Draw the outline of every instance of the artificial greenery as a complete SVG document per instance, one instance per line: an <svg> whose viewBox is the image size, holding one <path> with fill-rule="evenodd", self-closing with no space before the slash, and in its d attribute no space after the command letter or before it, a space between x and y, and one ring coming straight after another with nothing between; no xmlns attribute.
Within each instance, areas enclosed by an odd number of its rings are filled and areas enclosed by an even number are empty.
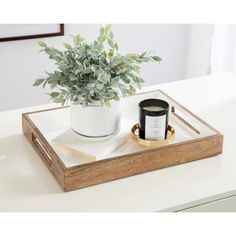
<svg viewBox="0 0 236 236"><path fill-rule="evenodd" d="M72 36L73 40L73 46L64 42L65 50L61 51L48 45L40 40L39 45L44 49L40 50L48 54L50 59L53 59L58 68L52 73L47 73L47 78L40 78L35 81L33 85L36 86L43 85L44 88L48 83L52 91L49 94L54 103L68 103L79 104L86 106L94 102L94 100L99 101L103 105L110 106L110 100L118 100L123 96L135 94L137 88L141 88L141 86L144 81L140 76L140 69L141 63L151 61L160 62L161 58L145 52L141 54L131 54L122 55L118 53L118 45L115 41L111 29L111 24L100 28L100 33L98 39L91 43L86 43L84 39L80 35Z"/></svg>

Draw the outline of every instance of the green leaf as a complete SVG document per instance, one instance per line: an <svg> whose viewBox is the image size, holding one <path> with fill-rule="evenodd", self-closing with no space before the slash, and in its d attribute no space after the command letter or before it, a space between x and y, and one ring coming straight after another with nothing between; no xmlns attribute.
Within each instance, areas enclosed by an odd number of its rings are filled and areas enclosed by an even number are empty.
<svg viewBox="0 0 236 236"><path fill-rule="evenodd" d="M47 83L48 83L48 79L44 79L46 80L43 82L43 87L44 89Z"/></svg>
<svg viewBox="0 0 236 236"><path fill-rule="evenodd" d="M72 81L76 81L77 79L77 77L73 74L69 76L69 79Z"/></svg>
<svg viewBox="0 0 236 236"><path fill-rule="evenodd" d="M112 40L114 36L114 35L112 31L109 32L109 36Z"/></svg>
<svg viewBox="0 0 236 236"><path fill-rule="evenodd" d="M63 99L63 101L61 103L62 106L66 106L65 105L67 102L68 101Z"/></svg>
<svg viewBox="0 0 236 236"><path fill-rule="evenodd" d="M130 86L130 90L131 94L135 94L136 93L136 89L131 85Z"/></svg>
<svg viewBox="0 0 236 236"><path fill-rule="evenodd" d="M119 101L120 99L120 98L116 93L114 96L114 100Z"/></svg>
<svg viewBox="0 0 236 236"><path fill-rule="evenodd" d="M146 82L141 78L139 78L139 81L142 83Z"/></svg>
<svg viewBox="0 0 236 236"><path fill-rule="evenodd" d="M140 89L142 89L142 87L141 83L136 83L137 87Z"/></svg>
<svg viewBox="0 0 236 236"><path fill-rule="evenodd" d="M142 58L148 53L146 52L145 52L141 54L140 57Z"/></svg>
<svg viewBox="0 0 236 236"><path fill-rule="evenodd" d="M47 47L47 44L42 41L38 41L38 45L42 47L46 47L45 48Z"/></svg>
<svg viewBox="0 0 236 236"><path fill-rule="evenodd" d="M115 42L114 47L117 51L118 49L118 44L116 43Z"/></svg>
<svg viewBox="0 0 236 236"><path fill-rule="evenodd" d="M104 103L107 107L111 107L110 101L107 99L106 100L105 98Z"/></svg>
<svg viewBox="0 0 236 236"><path fill-rule="evenodd" d="M56 80L52 80L50 83L50 88L52 89L56 88L57 84L57 81Z"/></svg>
<svg viewBox="0 0 236 236"><path fill-rule="evenodd" d="M112 27L112 26L113 25L109 24L107 25L106 25L104 30L106 31L104 32L108 32Z"/></svg>
<svg viewBox="0 0 236 236"><path fill-rule="evenodd" d="M104 28L102 26L99 30L100 35L103 35L104 33Z"/></svg>
<svg viewBox="0 0 236 236"><path fill-rule="evenodd" d="M123 77L123 81L127 84L131 83L130 82L130 79L127 77Z"/></svg>
<svg viewBox="0 0 236 236"><path fill-rule="evenodd" d="M51 92L50 95L52 98L55 98L59 96L59 93L57 92Z"/></svg>
<svg viewBox="0 0 236 236"><path fill-rule="evenodd" d="M112 40L108 38L107 41L107 42L111 48L114 48L114 45Z"/></svg>
<svg viewBox="0 0 236 236"><path fill-rule="evenodd" d="M107 38L103 35L98 38L98 39L100 43L103 43L106 39Z"/></svg>
<svg viewBox="0 0 236 236"><path fill-rule="evenodd" d="M64 99L60 97L56 98L54 98L53 101L55 103L63 103L64 101Z"/></svg>
<svg viewBox="0 0 236 236"><path fill-rule="evenodd" d="M76 39L79 43L80 42L84 41L84 38L81 37L80 34L77 34Z"/></svg>
<svg viewBox="0 0 236 236"><path fill-rule="evenodd" d="M152 56L153 59L158 62L161 62L163 60L158 56Z"/></svg>
<svg viewBox="0 0 236 236"><path fill-rule="evenodd" d="M110 78L110 76L104 72L100 72L100 73L97 78L97 80L102 81L104 83L108 82Z"/></svg>
<svg viewBox="0 0 236 236"><path fill-rule="evenodd" d="M96 87L98 90L102 90L103 89L103 85L101 84L97 84Z"/></svg>
<svg viewBox="0 0 236 236"><path fill-rule="evenodd" d="M64 47L69 50L73 49L72 48L71 45L70 45L67 43L63 43Z"/></svg>
<svg viewBox="0 0 236 236"><path fill-rule="evenodd" d="M81 45L84 40L85 39L81 37L80 34L75 35L77 36L71 35L70 35L73 39L74 44L78 46L79 45Z"/></svg>
<svg viewBox="0 0 236 236"><path fill-rule="evenodd" d="M127 73L127 74L131 79L135 81L137 79L137 75L136 77L135 75L131 73Z"/></svg>
<svg viewBox="0 0 236 236"><path fill-rule="evenodd" d="M37 79L33 84L33 86L38 86L42 84L45 80L46 79Z"/></svg>

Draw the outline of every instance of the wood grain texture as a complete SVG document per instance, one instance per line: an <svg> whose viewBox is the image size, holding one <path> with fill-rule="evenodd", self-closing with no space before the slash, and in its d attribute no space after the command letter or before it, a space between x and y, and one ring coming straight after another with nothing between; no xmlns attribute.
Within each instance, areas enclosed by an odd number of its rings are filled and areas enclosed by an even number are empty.
<svg viewBox="0 0 236 236"><path fill-rule="evenodd" d="M52 148L48 143L41 133L30 119L28 115L23 113L22 118L22 122L23 132L27 139L39 155L48 168L51 172L59 184L62 188L64 191L64 175L66 167Z"/></svg>
<svg viewBox="0 0 236 236"><path fill-rule="evenodd" d="M74 189L86 187L92 185L101 183L138 174L159 169L177 165L218 155L222 153L223 135L215 135L209 138L203 138L196 141L186 142L158 148L140 152L125 156L111 158L109 159L86 164L80 166L69 168L65 171L65 189L66 191Z"/></svg>
<svg viewBox="0 0 236 236"><path fill-rule="evenodd" d="M218 131L202 120L184 107L178 103L178 105L209 128L214 131L213 135L206 137L169 145L163 147L155 148L122 156L105 159L67 168L30 118L29 114L36 113L36 112L26 113L22 115L23 132L31 144L37 152L64 191L68 191L89 186L106 182L118 179L159 169L177 165L214 156L221 154L223 146L223 135ZM54 108L37 112L45 112L57 109L64 109L62 108ZM162 91L160 92L177 103L176 101Z"/></svg>

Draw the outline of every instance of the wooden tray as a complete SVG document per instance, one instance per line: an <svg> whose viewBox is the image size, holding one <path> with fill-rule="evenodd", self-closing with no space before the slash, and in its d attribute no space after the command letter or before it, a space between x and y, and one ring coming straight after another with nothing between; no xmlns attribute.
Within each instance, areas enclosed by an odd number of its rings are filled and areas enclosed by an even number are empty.
<svg viewBox="0 0 236 236"><path fill-rule="evenodd" d="M28 113L24 113L22 116L23 132L28 140L37 152L53 175L63 190L68 191L93 185L138 174L184 163L214 156L222 153L223 139L223 135L198 117L185 108L169 96L160 90L157 90L123 98L123 116L133 120L138 121L138 104L141 100L149 98L157 98L165 100L170 104L171 109L169 118L171 126L175 128L176 134L173 142L163 147L153 148L148 148L140 146L134 140L129 139L127 143L123 145L106 158L96 161L89 161L74 155L68 152L64 152L52 143L52 139L56 137L70 128L70 115L68 107L58 108Z"/></svg>

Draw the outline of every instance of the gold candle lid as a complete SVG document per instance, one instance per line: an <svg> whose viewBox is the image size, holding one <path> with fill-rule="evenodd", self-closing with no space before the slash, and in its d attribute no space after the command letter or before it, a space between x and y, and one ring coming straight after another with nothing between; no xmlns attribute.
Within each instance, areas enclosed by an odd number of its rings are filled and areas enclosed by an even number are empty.
<svg viewBox="0 0 236 236"><path fill-rule="evenodd" d="M140 125L136 124L132 127L131 131L131 135L134 141L135 141L139 144L143 146L150 147L161 147L167 145L173 141L175 135L175 131L173 127L169 125L168 124L167 134L167 138L164 140L158 140L160 141L152 140L145 140L140 138L139 135L139 126Z"/></svg>

